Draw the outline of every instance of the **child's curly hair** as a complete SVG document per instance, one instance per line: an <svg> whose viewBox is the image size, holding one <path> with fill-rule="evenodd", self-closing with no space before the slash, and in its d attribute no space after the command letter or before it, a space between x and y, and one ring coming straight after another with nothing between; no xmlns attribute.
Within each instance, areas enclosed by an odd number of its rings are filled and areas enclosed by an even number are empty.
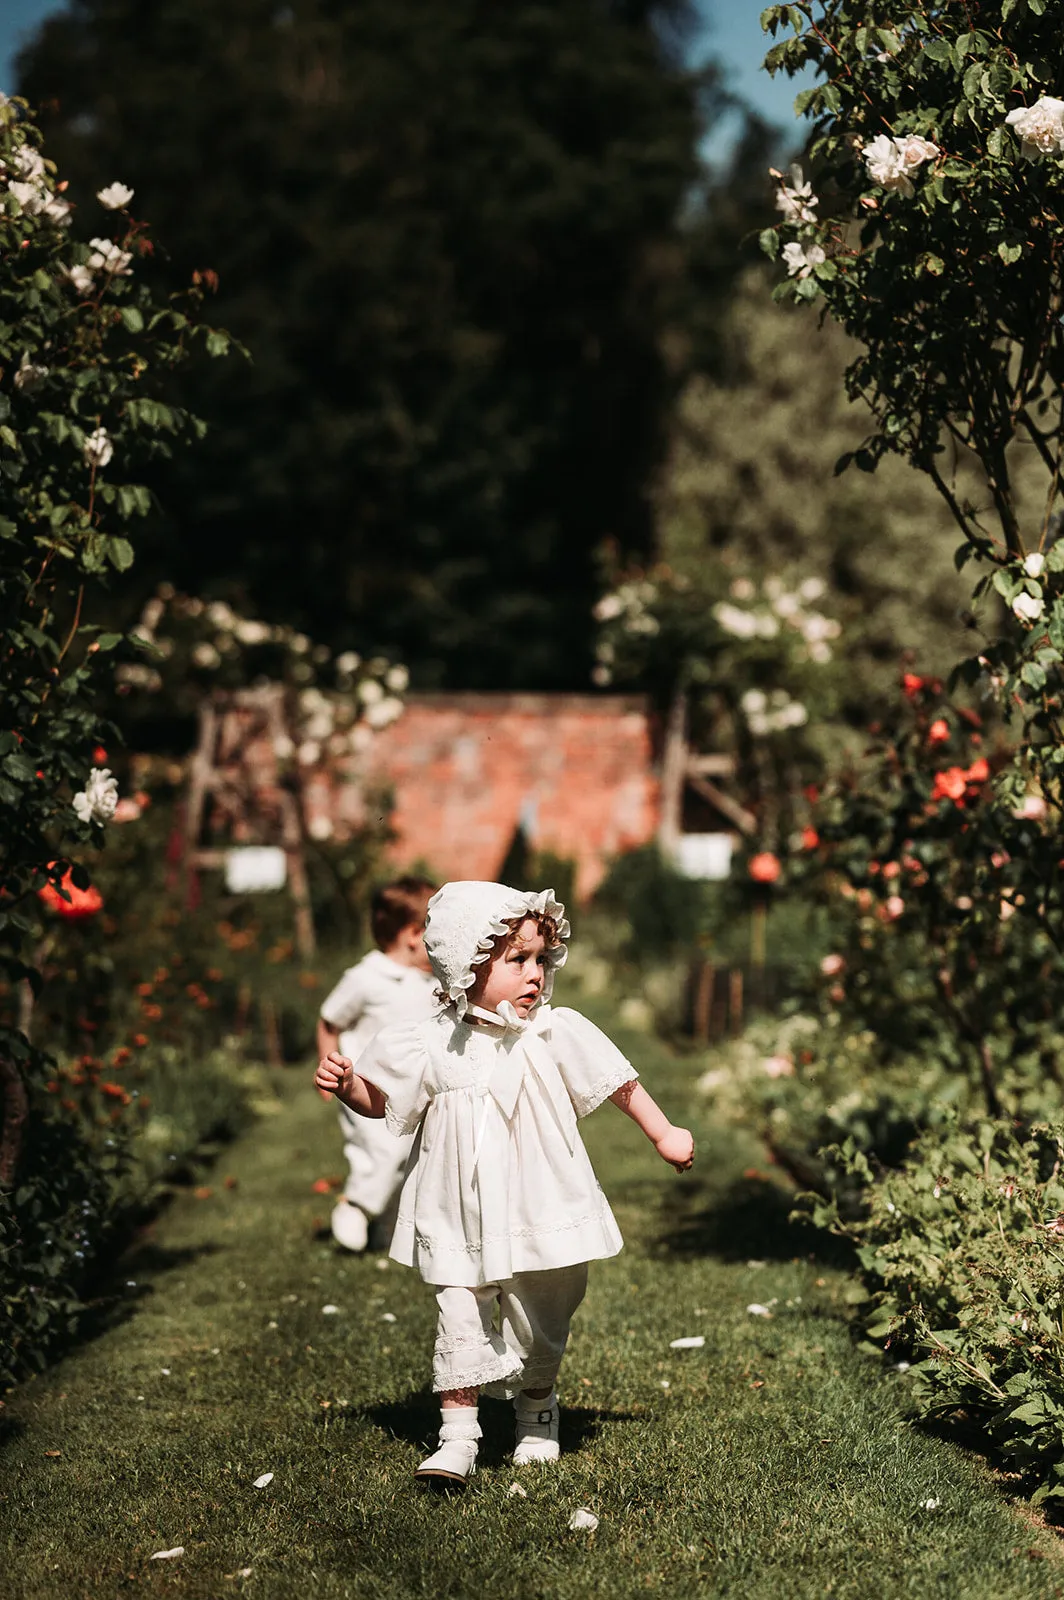
<svg viewBox="0 0 1064 1600"><path fill-rule="evenodd" d="M545 949L555 949L561 946L562 940L560 936L558 920L547 913L530 911L505 919L509 932L499 936L499 948L505 948L514 944L524 923L530 920L535 921L536 931L543 937Z"/></svg>

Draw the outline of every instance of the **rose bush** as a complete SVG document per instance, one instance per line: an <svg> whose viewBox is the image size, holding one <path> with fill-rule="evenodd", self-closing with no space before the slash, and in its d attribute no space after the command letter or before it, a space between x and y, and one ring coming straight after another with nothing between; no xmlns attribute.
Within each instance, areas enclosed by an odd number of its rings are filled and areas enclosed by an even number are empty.
<svg viewBox="0 0 1064 1600"><path fill-rule="evenodd" d="M123 1159L120 1139L98 1107L89 1116L46 1093L54 1063L26 1037L29 997L41 987L35 958L41 890L70 905L90 888L84 857L100 845L119 801L111 777L94 766L93 751L110 735L98 704L115 658L137 648L93 621L93 600L133 559L132 527L150 510L150 493L137 479L137 465L198 435L200 424L170 398L171 375L198 349L222 356L230 341L197 320L208 279L198 272L186 295L158 304L146 280L153 245L146 226L126 210L133 192L110 185L99 202L117 233L79 243L71 227L75 203L41 148L40 136L23 103L0 99L0 638L5 666L0 684L0 954L0 1349L18 1349L20 1365L38 1359L54 1329L75 1316L84 1264L83 1217L99 1209Z"/></svg>
<svg viewBox="0 0 1064 1600"><path fill-rule="evenodd" d="M1016 729L1015 760L997 776L998 788L1022 795L1033 776L1056 811L1064 794L1064 549L1056 544L1064 444L1061 218L1064 214L1063 103L1047 93L1064 71L1063 37L1040 0L1005 0L968 7L888 3L872 18L852 0L767 7L761 22L770 32L792 31L766 57L772 72L814 65L823 80L799 96L795 107L814 119L809 153L820 195L806 182L778 175L782 223L761 236L767 255L778 259L783 241L823 253L808 272L787 255L788 276L776 293L800 302L821 303L861 347L846 376L850 393L867 401L873 427L863 447L840 461L871 471L888 451L900 453L934 482L962 536L956 562L982 568L974 594L988 639L961 669L966 682L985 676Z"/></svg>

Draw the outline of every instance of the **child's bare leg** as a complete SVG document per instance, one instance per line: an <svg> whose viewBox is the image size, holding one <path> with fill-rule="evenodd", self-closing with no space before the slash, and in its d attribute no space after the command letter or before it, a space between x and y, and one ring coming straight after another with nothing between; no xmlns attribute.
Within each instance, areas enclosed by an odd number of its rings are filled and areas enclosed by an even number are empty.
<svg viewBox="0 0 1064 1600"><path fill-rule="evenodd" d="M441 1409L446 1410L459 1407L477 1407L479 1399L479 1388L475 1387L443 1391L440 1398Z"/></svg>

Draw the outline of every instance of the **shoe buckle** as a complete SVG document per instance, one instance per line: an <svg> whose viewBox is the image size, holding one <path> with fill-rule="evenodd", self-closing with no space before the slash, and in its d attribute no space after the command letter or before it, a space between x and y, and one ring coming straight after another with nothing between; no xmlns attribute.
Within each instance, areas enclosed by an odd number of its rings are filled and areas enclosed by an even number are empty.
<svg viewBox="0 0 1064 1600"><path fill-rule="evenodd" d="M550 1425L553 1421L553 1411L548 1409L538 1413L538 1423L541 1425Z"/></svg>

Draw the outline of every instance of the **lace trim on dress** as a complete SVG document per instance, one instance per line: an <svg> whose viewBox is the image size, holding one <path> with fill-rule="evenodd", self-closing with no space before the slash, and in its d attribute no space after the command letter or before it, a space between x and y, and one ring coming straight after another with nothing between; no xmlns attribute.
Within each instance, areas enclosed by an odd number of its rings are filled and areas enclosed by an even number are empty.
<svg viewBox="0 0 1064 1600"><path fill-rule="evenodd" d="M578 1117L587 1116L615 1092L626 1084L638 1080L638 1073L627 1063L623 1066L617 1065L597 1080L592 1087L573 1099L574 1109Z"/></svg>
<svg viewBox="0 0 1064 1600"><path fill-rule="evenodd" d="M385 1103L384 1121L391 1134L401 1137L409 1135L413 1129L408 1120L392 1110L391 1100L387 1099ZM421 1120L420 1115L417 1121ZM413 1126L416 1127L416 1121Z"/></svg>
<svg viewBox="0 0 1064 1600"><path fill-rule="evenodd" d="M500 1233L484 1236L480 1239L459 1241L451 1237L443 1238L427 1235L415 1231L415 1239L418 1250L430 1253L462 1253L473 1255L481 1253L484 1248L502 1244L515 1239L530 1239L571 1232L590 1224L596 1224L602 1221L607 1208L604 1193L599 1209L552 1226L529 1226L522 1228L512 1228Z"/></svg>

